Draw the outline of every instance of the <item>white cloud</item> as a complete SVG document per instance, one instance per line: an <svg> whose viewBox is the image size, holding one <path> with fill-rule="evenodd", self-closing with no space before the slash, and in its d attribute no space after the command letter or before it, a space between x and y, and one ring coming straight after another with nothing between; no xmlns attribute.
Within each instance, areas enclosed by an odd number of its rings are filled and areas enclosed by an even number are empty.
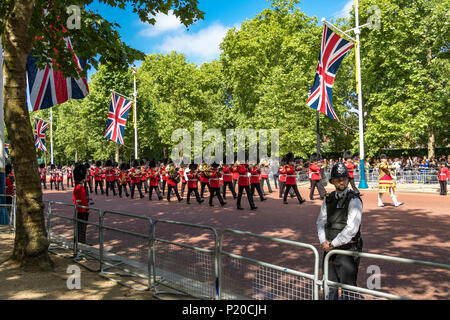
<svg viewBox="0 0 450 320"><path fill-rule="evenodd" d="M165 33L170 32L182 30L184 26L180 21L173 13L173 11L169 11L167 15L162 13L158 13L154 17L156 21L155 25L151 25L146 23L140 22L140 26L141 25L146 27L139 32L140 36L149 37L155 37Z"/></svg>
<svg viewBox="0 0 450 320"><path fill-rule="evenodd" d="M158 50L167 53L174 51L181 53L183 53L192 60L203 62L212 60L218 58L220 54L220 50L219 46L226 34L230 28L217 23L215 23L205 28L200 30L196 33L189 33L184 30L174 35L165 37L162 44L157 47Z"/></svg>
<svg viewBox="0 0 450 320"><path fill-rule="evenodd" d="M339 11L333 14L333 16L335 19L340 18L348 18L350 17L350 13L353 8L354 2L354 0L348 0L345 4L343 8Z"/></svg>

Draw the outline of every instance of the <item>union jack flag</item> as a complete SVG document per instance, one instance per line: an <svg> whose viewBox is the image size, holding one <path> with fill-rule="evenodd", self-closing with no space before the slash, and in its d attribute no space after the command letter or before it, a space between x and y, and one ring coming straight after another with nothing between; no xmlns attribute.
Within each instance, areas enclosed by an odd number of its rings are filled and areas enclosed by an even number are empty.
<svg viewBox="0 0 450 320"><path fill-rule="evenodd" d="M45 152L47 151L46 147L45 146L45 139L46 135L45 134L47 129L50 124L50 122L46 122L40 119L35 118L34 120L35 124L35 146L39 149Z"/></svg>
<svg viewBox="0 0 450 320"><path fill-rule="evenodd" d="M342 38L336 33L330 29L329 29L325 23L324 28L318 65L316 70L316 74L313 86L308 100L307 105L316 110L317 110L333 119L339 120L332 106L332 90L336 74L341 63L349 50L353 47L354 43L351 42Z"/></svg>
<svg viewBox="0 0 450 320"><path fill-rule="evenodd" d="M55 105L63 103L70 99L81 99L88 95L89 91L87 80L86 78L81 77L77 79L69 77L67 78L63 77L62 71L57 71L47 66L43 70L37 68L36 63L38 59L30 54L27 63L27 77L31 103L34 111L53 107ZM73 54L73 58L76 62L80 71L82 70L82 65L80 61L73 51L71 40L68 38L64 38L68 47Z"/></svg>
<svg viewBox="0 0 450 320"><path fill-rule="evenodd" d="M124 144L123 138L128 114L132 105L133 105L133 101L128 100L114 92L112 92L112 100L110 104L107 123L107 128L105 134L105 138L114 141L119 144Z"/></svg>

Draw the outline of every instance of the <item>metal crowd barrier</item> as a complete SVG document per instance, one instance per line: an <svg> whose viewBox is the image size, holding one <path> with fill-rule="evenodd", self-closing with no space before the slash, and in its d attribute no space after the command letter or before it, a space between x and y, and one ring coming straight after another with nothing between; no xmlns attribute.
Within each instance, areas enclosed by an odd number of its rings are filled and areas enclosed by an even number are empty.
<svg viewBox="0 0 450 320"><path fill-rule="evenodd" d="M76 248L74 244L76 231L75 226L75 218L76 210L75 205L52 201L48 203L48 210L46 222L47 224L47 234L49 245L49 251L55 254L62 255L56 250L63 249L73 250L72 258L76 258Z"/></svg>
<svg viewBox="0 0 450 320"><path fill-rule="evenodd" d="M2 207L6 209L8 213L9 225L14 231L15 233L16 219L16 197L12 195L0 194L0 198L1 196L3 198L0 204L0 208ZM7 203L6 199L10 197L10 201L11 202Z"/></svg>
<svg viewBox="0 0 450 320"><path fill-rule="evenodd" d="M75 254L74 261L93 272L98 272L101 270L100 255L101 249L100 251L101 243L100 230L102 223L102 217L101 210L96 208L83 206L76 206L74 218L74 250ZM88 220L84 220L79 218L77 213L79 209L87 209L89 213ZM79 236L79 228L85 228L86 232L86 237L85 242L80 241ZM91 267L90 262L93 262L98 265L95 267Z"/></svg>
<svg viewBox="0 0 450 320"><path fill-rule="evenodd" d="M165 220L156 220L154 224L152 240L153 264L153 280L154 294L157 298L160 294L176 294L187 295L198 298L215 299L217 290L218 267L217 260L217 250L218 238L216 230L212 227L187 223ZM203 230L211 234L214 238L214 247L212 250L198 247L191 245L163 239L158 237L157 228L161 224L165 224L181 226ZM161 285L174 290L177 292L162 291L158 290L157 285Z"/></svg>
<svg viewBox="0 0 450 320"><path fill-rule="evenodd" d="M326 256L324 260L324 266L323 283L325 300L329 300L330 290L330 286L341 291L340 296L340 300L355 300L378 299L380 298L394 300L398 300L411 299L409 298L378 291L359 287L336 282L328 280L329 261L331 256L338 255L342 255L365 258L369 258L395 262L406 264L411 264L425 266L435 268L450 270L450 265L441 264L425 261L409 259L376 254L342 250L331 250Z"/></svg>
<svg viewBox="0 0 450 320"><path fill-rule="evenodd" d="M105 211L102 215L102 224L100 228L100 253L101 275L111 280L123 285L139 291L151 290L151 240L153 224L151 218L126 213L110 211ZM118 280L112 276L128 277L132 285L122 280ZM135 277L146 280L145 284L136 280ZM131 239L131 247L129 241L127 244L127 239ZM134 228L138 228L144 231L136 230ZM134 230L126 230L131 227ZM133 220L138 223L133 224ZM127 223L125 226L121 223Z"/></svg>
<svg viewBox="0 0 450 320"><path fill-rule="evenodd" d="M300 300L318 300L319 295L319 255L317 249L312 245L245 232L230 229L226 229L221 233L219 248L219 284L218 293L219 299L236 300L273 300L277 299ZM223 241L225 233L231 233L254 238L268 240L272 242L290 245L308 249L312 251L314 255L314 273L310 274L290 269L280 266L260 261L250 258L230 253L223 250ZM224 257L228 258L227 264L224 263Z"/></svg>

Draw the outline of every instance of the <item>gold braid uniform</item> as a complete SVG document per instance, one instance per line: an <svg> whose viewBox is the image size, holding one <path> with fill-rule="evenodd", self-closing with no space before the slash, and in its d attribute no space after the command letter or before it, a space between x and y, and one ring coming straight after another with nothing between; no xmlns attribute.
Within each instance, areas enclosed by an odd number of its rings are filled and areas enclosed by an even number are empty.
<svg viewBox="0 0 450 320"><path fill-rule="evenodd" d="M391 174L391 169L395 169L395 166L390 166L386 163L382 162L379 166L379 181L378 192L381 193L390 193L391 189L395 194L395 182Z"/></svg>

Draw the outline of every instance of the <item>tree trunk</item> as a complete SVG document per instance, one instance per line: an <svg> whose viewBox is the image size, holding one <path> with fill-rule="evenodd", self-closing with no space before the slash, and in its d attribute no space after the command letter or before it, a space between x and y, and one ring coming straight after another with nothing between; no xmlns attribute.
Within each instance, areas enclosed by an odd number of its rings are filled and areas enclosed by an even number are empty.
<svg viewBox="0 0 450 320"><path fill-rule="evenodd" d="M26 66L27 58L32 49L32 45L28 32L30 20L35 0L17 0L12 2L13 6L11 13L6 19L3 37L4 49L4 69L5 123L12 147L11 159L14 166L16 186L17 209L16 214L16 230L13 254L9 260L23 267L38 267L42 270L51 270L52 263L49 257L47 235L44 220L44 208L37 162L37 156L28 112L26 90Z"/></svg>
<svg viewBox="0 0 450 320"><path fill-rule="evenodd" d="M75 163L78 163L78 150L76 147L75 154Z"/></svg>
<svg viewBox="0 0 450 320"><path fill-rule="evenodd" d="M433 157L435 157L435 131L432 129L429 135L428 142L428 159L430 159Z"/></svg>

